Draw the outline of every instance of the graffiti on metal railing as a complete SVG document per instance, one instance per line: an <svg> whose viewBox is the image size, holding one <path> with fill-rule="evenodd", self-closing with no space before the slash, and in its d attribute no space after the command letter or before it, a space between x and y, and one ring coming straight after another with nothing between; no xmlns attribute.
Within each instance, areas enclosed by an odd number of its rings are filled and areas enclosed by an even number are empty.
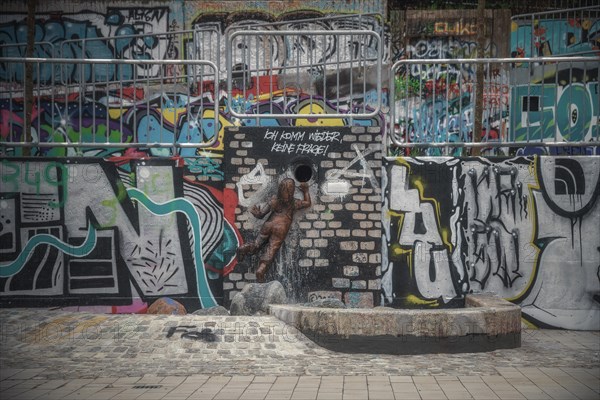
<svg viewBox="0 0 600 400"><path fill-rule="evenodd" d="M598 41L600 33L600 5L535 14L517 15L512 17L511 30L511 57L544 57L556 55L564 56L571 55L600 55L600 49Z"/></svg>
<svg viewBox="0 0 600 400"><path fill-rule="evenodd" d="M360 30L376 32L383 40L362 41L355 37L330 36L317 42L309 36L299 35L291 42L282 36L274 38L271 48L266 48L264 43L257 47L247 47L247 53L259 59L268 55L272 60L274 66L308 65L344 59L347 52L361 53L371 57L381 52L384 60L389 59L389 29L377 14L339 15L328 15L317 12L302 12L287 13L280 19L270 15L257 14L250 18L245 14L229 13L226 18L221 14L204 14L192 23L192 30L182 30L182 24L174 15L177 11L167 7L115 8L105 12L54 13L47 18L39 17L36 21L35 41L49 43L53 48L36 48L31 57L40 58L57 57L79 59L93 59L173 60L179 59L212 61L221 71L224 67L225 41L223 37L226 31L251 30L291 31L302 32L313 30ZM157 66L144 69L130 65L113 65L94 71L88 64L81 67L64 65L61 73L64 79L77 83L105 80L113 81L131 79L135 76L147 78L159 76ZM0 57L26 57L25 14L2 15L6 23L0 23L0 42L18 46L13 48L0 48ZM59 77L50 65L45 65L46 72L38 76L49 80L51 76ZM170 65L166 72L180 76L183 72ZM18 79L22 83L22 75L16 71Z"/></svg>
<svg viewBox="0 0 600 400"><path fill-rule="evenodd" d="M35 28L35 42L48 42L49 46L36 46L32 54L33 58L110 59L155 60L190 58L197 60L196 53L184 50L184 45L195 40L193 31L183 31L176 20L170 17L171 12L169 7L138 7L134 8L109 8L103 13L89 11L70 14L66 13L53 15L48 18L37 18ZM36 77L49 85L53 77L57 82L59 77L71 83L126 80L134 76L147 78L160 76L157 64L148 69L133 65L106 65L102 68L93 69L91 65L65 64L59 72L50 64L43 64L43 70ZM7 22L0 24L0 41L11 47L0 46L0 57L18 57L22 58L26 56L26 15L22 14L2 15ZM12 77L7 74L6 65L0 65L0 80L23 81L22 71L14 71ZM169 66L166 72L172 71L171 75L181 75L183 71L173 71L173 66Z"/></svg>
<svg viewBox="0 0 600 400"><path fill-rule="evenodd" d="M545 147L572 146L585 147L596 146L588 151L597 151L600 138L599 75L600 59L591 57L572 57L568 58L518 59L519 69L514 59L460 59L400 61L394 65L390 85L394 93L395 102L392 108L392 120L394 128L391 138L394 145L405 153L433 155L447 154L462 155L464 147L488 147L487 154L526 153L544 151ZM474 143L473 131L474 127L477 84L475 74L478 63L484 70L481 143Z"/></svg>
<svg viewBox="0 0 600 400"><path fill-rule="evenodd" d="M188 85L171 81L171 77L164 74L168 67L198 69L215 68L214 64L203 61L160 61L146 64L160 64L163 75L158 79L69 86L58 83L53 86L34 85L31 130L31 141L27 141L25 133L25 98L22 86L12 82L6 82L5 90L0 93L0 148L4 155L22 155L24 147L31 147L31 155L60 156L102 156L130 154L160 156L181 156L189 159L193 170L215 171L211 161L195 165L194 156L203 155L218 158L223 154L223 134L226 126L319 126L323 125L383 127L384 115L379 113L371 117L356 117L364 109L361 102L376 101L378 93L366 92L363 98L342 97L334 104L324 97L314 94L313 87L302 90L290 87L271 92L264 77L251 81L248 91L254 95L242 98L239 91L232 93L234 105L253 117L241 118L233 116L228 107L228 94L216 86L214 74L200 75ZM52 63L59 67L71 60L47 59L3 59L14 69L23 69L26 62L34 64L34 72L42 71L44 63ZM142 61L110 60L79 60L98 69L105 64L136 64ZM274 117L277 113L302 115L302 118ZM340 116L325 120L326 114ZM8 86L16 88L11 91L7 90Z"/></svg>
<svg viewBox="0 0 600 400"><path fill-rule="evenodd" d="M247 35L244 41L236 43L238 51L233 51L231 65L242 65L253 66L268 63L275 74L280 72L280 68L301 68L303 72L307 71L316 74L323 73L324 68L335 69L336 64L348 60L361 58L375 61L381 52L383 62L389 59L389 30L376 14L356 15L333 15L325 16L319 13L298 12L294 14L286 14L285 19L273 22L257 17L240 21L224 26L226 32L230 34L242 31L270 31L270 36ZM336 34L316 36L310 33L316 31L329 31L333 32L352 31L373 32L377 34L370 36ZM205 23L196 23L193 28L203 28ZM221 49L223 55L227 50L224 42ZM289 32L297 32L295 36Z"/></svg>
<svg viewBox="0 0 600 400"><path fill-rule="evenodd" d="M332 31L322 30L306 32L289 31L256 30L252 29L230 33L227 38L227 92L231 94L228 106L232 115L241 118L268 118L260 113L249 111L245 104L248 100L252 101L261 89L252 92L249 88L254 84L262 87L262 92L271 96L283 92L284 98L289 87L296 92L308 87L332 109L337 108L337 112L326 112L318 105L313 108L311 104L304 110L279 107L271 112L273 118L305 118L305 114L321 114L323 118L373 118L380 112L382 101L381 55L380 49L374 54L365 51L361 43L380 42L380 37L374 32L359 30L348 30ZM338 53L335 60L330 60L320 51L324 48L316 46L317 42L324 44L333 40L342 42L349 39L355 44ZM289 65L276 65L274 55L278 53L277 44L279 40L289 44L297 43L297 46L292 46L297 55L288 59ZM261 55L251 50L260 48L269 51L270 55ZM313 44L300 51L300 42ZM350 108L340 107L340 103L350 102Z"/></svg>
<svg viewBox="0 0 600 400"><path fill-rule="evenodd" d="M518 142L527 141L540 141L555 140L567 142L587 142L600 139L599 85L598 76L600 69L597 59L595 65L581 62L532 66L531 73L511 87L512 104L514 111L510 116L510 126L513 130L509 136L510 140Z"/></svg>
<svg viewBox="0 0 600 400"><path fill-rule="evenodd" d="M102 156L130 148L142 148L153 149L153 155L195 155L198 148L217 147L222 143L223 123L219 118L217 87L218 71L215 65L206 61L149 61L87 59L76 62L98 70L107 65L128 65L137 68L151 68L157 66L163 73L157 80L109 83L103 82L83 86L55 85L42 86L39 79L33 79L37 83L32 89L31 139L27 140L24 132L25 122L25 107L28 99L22 87L14 91L0 90L0 141L3 151L16 156L15 147L34 147L34 154L53 155L83 155L82 149L89 155ZM182 67L183 65L198 66L213 70L211 75L197 77L206 89L201 93L196 93L197 86L189 86L171 82L171 77L164 74L169 66ZM34 74L43 71L46 63L59 68L74 63L69 59L6 59L3 61L12 69L25 69L26 64L31 64ZM6 87L19 87L18 83L8 81Z"/></svg>

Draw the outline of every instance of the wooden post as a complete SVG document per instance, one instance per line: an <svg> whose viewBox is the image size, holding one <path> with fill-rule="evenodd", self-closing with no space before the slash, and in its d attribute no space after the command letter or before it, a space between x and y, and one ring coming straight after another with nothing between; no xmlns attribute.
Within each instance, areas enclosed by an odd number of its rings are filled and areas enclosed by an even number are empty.
<svg viewBox="0 0 600 400"><path fill-rule="evenodd" d="M32 142L31 130L32 122L32 114L34 101L33 96L33 65L30 63L26 63L25 66L24 92L25 100L24 140L27 144ZM38 0L27 0L27 37L26 58L32 58L34 54L35 30L35 12ZM23 147L23 156L31 156L31 147Z"/></svg>
<svg viewBox="0 0 600 400"><path fill-rule="evenodd" d="M476 143L481 142L483 112L484 78L484 64L476 64L476 76L475 105L472 141ZM477 50L476 54L477 58L484 58L485 42L486 38L485 29L485 0L478 0L477 15L477 25L478 29L477 34ZM471 151L471 155L476 156L480 156L480 148L474 147Z"/></svg>

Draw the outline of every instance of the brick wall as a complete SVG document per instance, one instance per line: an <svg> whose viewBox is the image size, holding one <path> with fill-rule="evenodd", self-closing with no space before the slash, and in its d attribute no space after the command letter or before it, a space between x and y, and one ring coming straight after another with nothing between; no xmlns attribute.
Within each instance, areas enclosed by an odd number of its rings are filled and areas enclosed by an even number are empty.
<svg viewBox="0 0 600 400"><path fill-rule="evenodd" d="M255 240L264 221L256 218L248 211L253 204L264 204L276 193L278 182L285 177L303 180L312 175L308 181L312 202L312 207L296 213L292 227L267 276L267 280L277 279L282 282L293 301L300 302L328 297L341 299L350 306L371 307L380 303L381 249L381 160L379 128L372 132L364 128L336 127L266 127L262 128L232 128L225 135L225 153L224 164L226 187L238 193L238 202L235 206L236 224L245 242ZM224 280L225 304L229 303L234 295L247 283L255 280L254 270L260 259L260 254L245 258ZM301 191L297 189L296 197L301 199Z"/></svg>

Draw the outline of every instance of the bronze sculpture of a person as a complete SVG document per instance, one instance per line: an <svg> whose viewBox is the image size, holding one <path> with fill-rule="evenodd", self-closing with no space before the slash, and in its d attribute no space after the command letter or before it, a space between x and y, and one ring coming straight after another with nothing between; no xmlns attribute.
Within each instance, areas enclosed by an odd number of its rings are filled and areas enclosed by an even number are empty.
<svg viewBox="0 0 600 400"><path fill-rule="evenodd" d="M250 212L257 218L261 219L270 213L269 217L262 227L258 236L255 241L244 244L237 249L237 255L239 262L243 261L244 256L248 254L257 254L266 244L266 249L260 259L259 265L256 271L257 282L265 282L265 276L269 269L278 251L283 243L292 224L294 214L296 210L307 208L311 206L311 200L308 188L308 184L304 182L299 185L303 193L303 200L295 199L294 194L296 186L294 180L289 178L285 178L279 183L277 196L273 196L264 208L255 205L251 207Z"/></svg>

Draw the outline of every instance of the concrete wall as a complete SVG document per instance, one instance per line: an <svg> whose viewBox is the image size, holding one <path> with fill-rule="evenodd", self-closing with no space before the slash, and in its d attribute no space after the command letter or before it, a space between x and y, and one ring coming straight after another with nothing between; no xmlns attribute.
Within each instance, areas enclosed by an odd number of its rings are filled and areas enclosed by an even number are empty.
<svg viewBox="0 0 600 400"><path fill-rule="evenodd" d="M474 292L492 292L520 305L526 318L538 325L574 329L598 329L600 322L600 200L600 159L596 157L541 157L531 156L505 159L463 158L390 158L385 161L383 221L386 243L383 247L382 286L384 303L404 307L431 307L450 306L464 294Z"/></svg>
<svg viewBox="0 0 600 400"><path fill-rule="evenodd" d="M598 330L599 260L598 157L534 157L519 149L523 157L508 159L458 158L391 158L380 168L382 153L378 146L386 110L369 120L325 119L262 119L263 128L256 127L256 119L234 119L226 108L220 108L217 126L208 125L216 103L225 104L226 94L190 98L186 90L162 92L140 88L123 91L119 106L112 105L102 93L87 97L81 101L82 110L95 110L105 117L80 125L79 102L35 101L33 123L41 140L90 139L93 131L106 131L119 142L132 140L136 131L149 136L143 140L155 141L151 134L162 120L163 141L187 131L195 142L218 138L216 146L206 150L185 149L63 148L36 148L32 158L22 158L22 148L7 149L0 165L0 301L3 306L35 305L86 306L104 312L143 311L158 298L168 296L181 301L189 311L219 303L227 304L235 293L254 280L252 257L238 266L234 249L255 237L261 225L247 210L273 196L278 180L293 173L298 161L308 164L315 174L310 183L313 206L296 216L293 228L272 269L272 278L281 278L296 301L336 296L353 306L369 307L384 304L415 307L451 306L467 292L493 291L521 305L529 319L539 325ZM217 24L221 30L248 21L288 21L293 29L295 19L351 12L374 12L385 16L385 2L369 1L240 2L149 1L144 3L95 1L66 3L40 2L35 38L59 45L66 39L117 36L132 33L170 32ZM443 15L432 13L403 14L401 20L364 19L387 38L385 59L388 63L402 57L471 56L475 33L468 15L461 20L445 11ZM154 42L113 42L91 49L67 45L73 56L107 54L115 57L184 58L189 50L185 36L169 36ZM305 86L297 97L267 96L255 86L249 109L263 114L277 109L310 107L324 113L340 111L319 97L318 88ZM572 139L588 138L597 128L597 81L584 85L567 82L559 88L564 98L578 97L581 123ZM0 42L24 42L25 2L7 1L0 6ZM6 123L8 116L22 117L24 104L17 99L2 99L1 139L22 131ZM489 43L490 55L502 56L509 36L501 33L505 16L493 15L494 27ZM84 129L55 137L53 107ZM370 102L370 98L346 98L348 82L341 81L339 108ZM207 122L202 132L172 110L191 106L200 124ZM329 142L309 138L320 129L339 134ZM559 125L574 115L565 112L556 117ZM13 48L2 55L22 56L22 49ZM408 35L388 28L398 23ZM35 55L44 56L43 47Z"/></svg>
<svg viewBox="0 0 600 400"><path fill-rule="evenodd" d="M223 189L221 182L207 180L207 174L184 163L182 159L96 158L43 158L3 158L0 167L2 186L0 194L0 260L0 297L3 306L93 306L100 312L142 312L156 299L167 296L179 301L190 311L203 307L210 307L222 301L222 277L230 272L235 264L235 253L240 237L231 214L223 206L225 199L236 194Z"/></svg>

